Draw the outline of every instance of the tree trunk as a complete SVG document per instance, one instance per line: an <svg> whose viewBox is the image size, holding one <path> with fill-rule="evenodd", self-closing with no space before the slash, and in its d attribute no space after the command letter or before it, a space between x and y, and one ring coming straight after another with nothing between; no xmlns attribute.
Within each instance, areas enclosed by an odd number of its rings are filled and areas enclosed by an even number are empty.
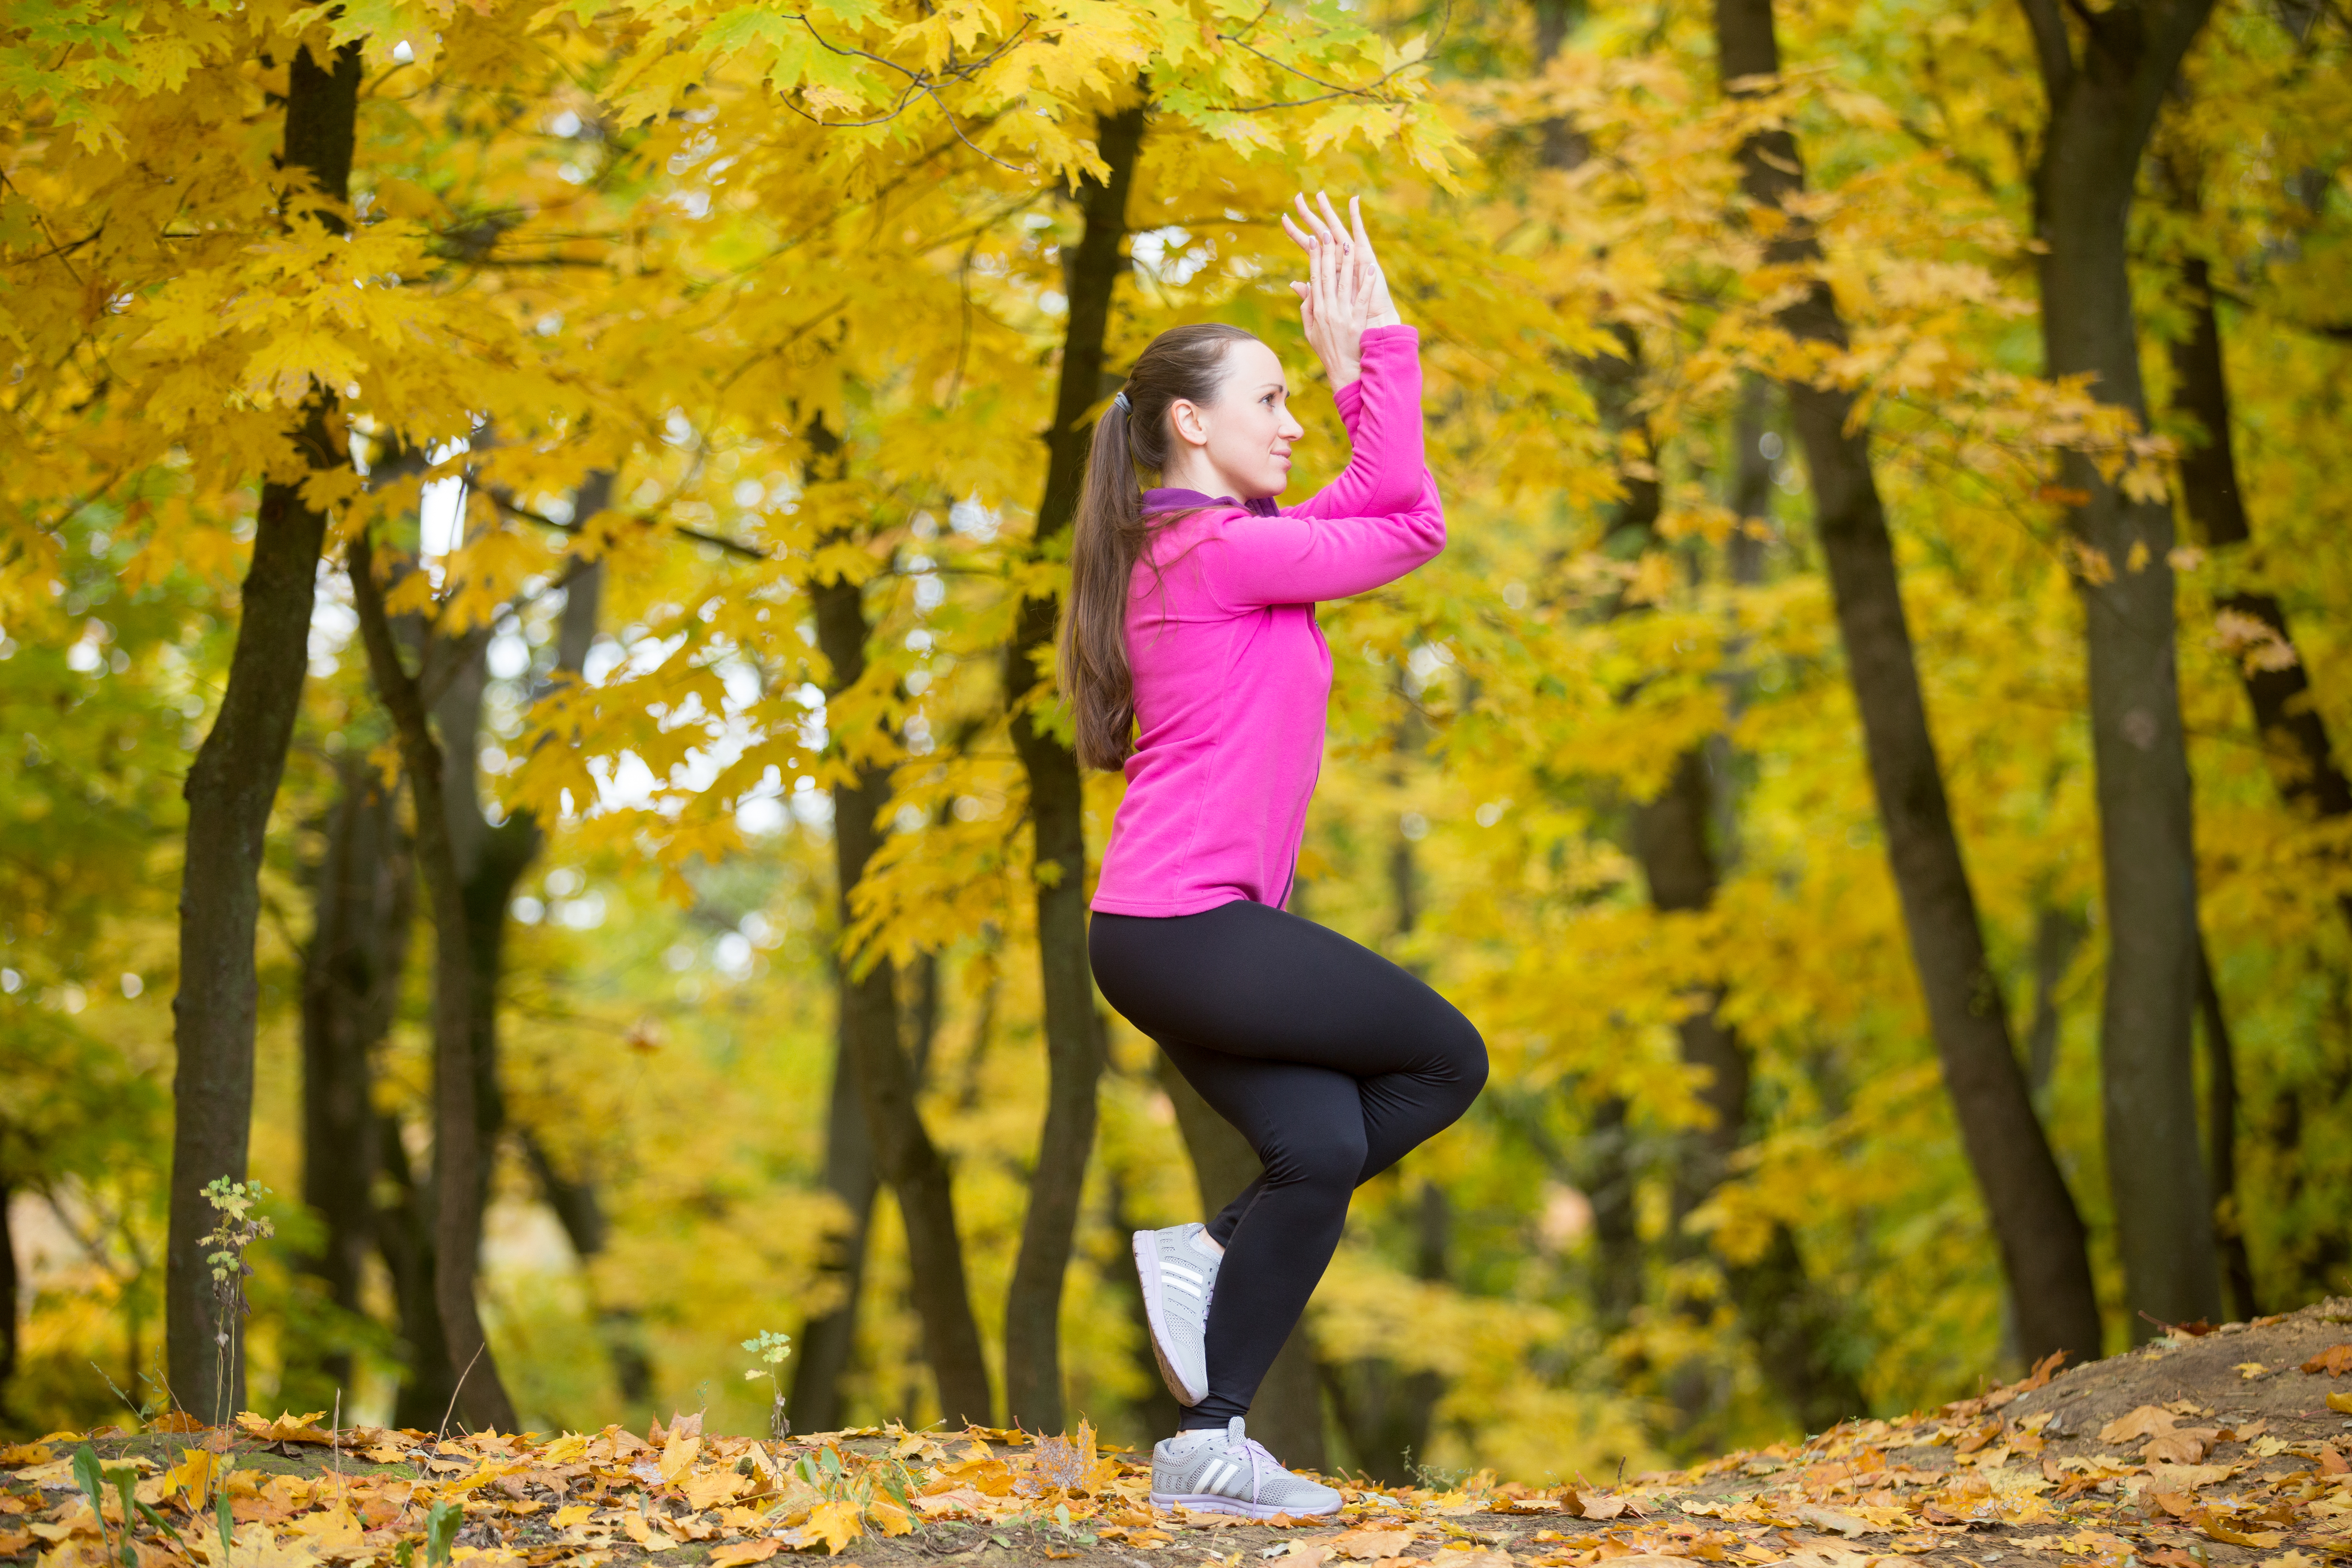
<svg viewBox="0 0 2352 1568"><path fill-rule="evenodd" d="M436 1268L433 1227L436 1202L431 1179L420 1179L409 1161L397 1115L380 1116L376 1144L383 1168L394 1185L395 1198L375 1211L377 1242L391 1278L400 1335L407 1352L407 1363L395 1394L394 1426L436 1431L453 1405L457 1385L435 1295Z"/></svg>
<svg viewBox="0 0 2352 1568"><path fill-rule="evenodd" d="M378 1117L372 1102L375 1054L389 1032L398 1000L413 903L409 862L401 829L397 787L379 778L363 745L353 744L338 757L339 792L327 823L325 851L317 873L315 922L302 975L303 1200L324 1223L324 1244L308 1266L326 1285L337 1307L361 1312L361 1288L366 1258L378 1244L373 1184L380 1168ZM352 1371L348 1349L331 1352L324 1369L335 1384L349 1388Z"/></svg>
<svg viewBox="0 0 2352 1568"><path fill-rule="evenodd" d="M836 980L837 994L843 1000L826 1130L824 1186L842 1203L848 1223L828 1241L819 1272L837 1288L838 1300L823 1314L809 1319L803 1328L788 1413L802 1432L835 1431L845 1423L840 1382L849 1365L862 1290L874 1205L879 1184L856 1076L856 1058L846 1028L848 979Z"/></svg>
<svg viewBox="0 0 2352 1568"><path fill-rule="evenodd" d="M1058 603L1049 596L1024 600L1003 666L1013 742L1025 772L1035 846L1035 904L1048 1065L1047 1103L1022 1234L1007 1295L1005 1361L1009 1418L1034 1432L1059 1432L1065 1424L1058 1331L1063 1290L1096 1124L1097 1088L1104 1058L1087 955L1083 802L1079 766L1070 747L1035 724L1036 660L1053 648ZM1053 425L1046 437L1050 461L1032 550L1041 554L1068 531L1074 521L1091 433L1084 416L1105 394L1105 342L1114 286L1127 264L1121 254L1128 194L1143 132L1142 104L1099 121L1097 147L1108 169L1107 180L1082 179L1078 194L1085 230L1068 261L1066 326Z"/></svg>
<svg viewBox="0 0 2352 1568"><path fill-rule="evenodd" d="M2084 606L2089 697L2108 943L2102 1024L2103 1110L2111 1190L2135 1338L2154 1332L2147 1316L2173 1323L2216 1316L2221 1309L2210 1187L2201 1162L2181 1156L2198 1145L2192 1047L2198 926L2191 795L2177 672L2172 510L2168 500L2134 500L2102 476L2087 454L2068 453L2060 472L2074 500L2070 526L2094 563L2076 579ZM2052 378L2088 374L2094 396L2147 423L2127 261L2127 225L2137 174L2160 104L2212 0L2129 0L2074 15L2084 41L2078 56L2061 0L2025 0L2050 110L2034 187L2046 368Z"/></svg>
<svg viewBox="0 0 2352 1568"><path fill-rule="evenodd" d="M8 1395L17 1369L20 1333L18 1276L9 1215L15 1189L5 1177L0 1177L0 1422L12 1422Z"/></svg>
<svg viewBox="0 0 2352 1568"><path fill-rule="evenodd" d="M2179 477L2186 513L2206 546L2218 551L2246 545L2252 534L2235 469L2230 402L2209 263L2194 257L2182 266L2191 332L2170 345L2174 410L2193 419L2199 429L2180 456ZM2324 719L2312 700L2307 667L2298 654L2280 601L2270 593L2242 590L2222 596L2216 607L2255 622L2289 658L2281 668L2239 666L2259 732L2271 751L2282 793L2289 802L2330 818L2352 815L2352 784L2336 758ZM2352 900L2346 901L2346 914L2352 919Z"/></svg>
<svg viewBox="0 0 2352 1568"><path fill-rule="evenodd" d="M264 842L308 668L308 633L327 518L302 503L299 481L271 480L263 484L234 652L220 710L187 777L188 824L180 909L180 981L175 1001L174 1120L166 1263L167 1358L172 1386L199 1402L205 1420L224 1424L244 1403L244 1373L236 1324L216 1323L210 1275L199 1240L216 1221L203 1189L216 1178L246 1178L257 994L255 946ZM326 68L299 48L291 62L280 166L300 167L338 206L347 197L361 68L359 47L339 48ZM321 391L308 403L295 441L312 469L342 463L329 423L332 394ZM341 216L324 208L310 215L341 231Z"/></svg>
<svg viewBox="0 0 2352 1568"><path fill-rule="evenodd" d="M1293 1330L1255 1394L1248 1418L1251 1435L1294 1468L1321 1470L1328 1465L1319 1384L1311 1336L1303 1319ZM1180 1131L1193 1166L1203 1220L1217 1214L1260 1173L1261 1164L1244 1136L1205 1102L1162 1053L1157 1053L1158 1079L1173 1104Z"/></svg>
<svg viewBox="0 0 2352 1568"><path fill-rule="evenodd" d="M1849 428L1854 400L1836 388L1791 382L1785 386L1811 472L1816 515L1851 680L1861 714L1877 805L1943 1074L2016 1304L2021 1352L2034 1360L2062 1349L2080 1358L2099 1353L2100 1325L2081 1220L2036 1115L2017 1061L1941 779L1899 590L1898 575L1864 431ZM1716 0L1719 72L1727 87L1747 78L1777 76L1780 66L1771 0ZM1779 211L1802 186L1802 173L1793 135L1780 129L1755 135L1740 152L1743 190L1752 203ZM1826 285L1818 281L1779 314L1780 324L1799 340L1844 346L1847 335ZM1810 262L1821 254L1810 228L1791 218L1768 249L1768 259L1782 265Z"/></svg>
<svg viewBox="0 0 2352 1568"><path fill-rule="evenodd" d="M535 1130L525 1127L519 1135L523 1154L584 1269L604 1249L609 1238L609 1227L592 1173L567 1174L559 1167ZM650 1362L645 1348L642 1314L633 1308L599 1302L590 1291L591 1310L614 1372L616 1392L633 1411L646 1405L653 1393Z"/></svg>
<svg viewBox="0 0 2352 1568"><path fill-rule="evenodd" d="M1160 1436L1176 1433L1184 1409L1160 1376L1153 1375L1146 1379L1144 1394L1130 1408L1139 1428L1132 1436L1139 1445L1147 1447ZM1139 1278L1130 1268L1113 1268L1104 1282L1119 1295L1139 1344L1149 1350L1150 1329ZM1106 1172L1106 1218L1113 1236L1125 1239L1148 1223L1133 1214L1130 1193L1121 1173L1114 1166Z"/></svg>
<svg viewBox="0 0 2352 1568"><path fill-rule="evenodd" d="M916 1072L901 1041L893 963L879 957L860 975L845 956L837 983L839 1036L845 1055L853 1059L874 1158L898 1199L906 1231L912 1295L944 1417L989 1424L992 1407L990 1380L971 1306L949 1169L920 1119ZM852 924L851 894L881 841L877 820L891 791L889 768L867 763L833 789L838 921L844 931ZM863 679L871 628L859 584L838 577L809 584L820 651L832 668L827 699L837 699ZM812 427L812 444L820 458L833 457L839 444L820 424Z"/></svg>
<svg viewBox="0 0 2352 1568"><path fill-rule="evenodd" d="M1433 1414L1446 1386L1443 1375L1426 1367L1405 1373L1388 1358L1369 1358L1345 1364L1324 1361L1318 1367L1337 1425L1358 1468L1385 1486L1420 1485L1416 1470L1426 1463ZM1445 1281L1452 1222L1451 1207L1441 1187L1424 1181L1418 1193L1416 1278L1428 1282Z"/></svg>
<svg viewBox="0 0 2352 1568"><path fill-rule="evenodd" d="M445 762L417 683L404 668L373 569L373 550L363 531L351 542L347 563L361 631L376 689L392 719L414 800L416 859L436 930L433 1005L435 1114L435 1224L433 1232L435 1304L458 1384L458 1405L471 1426L513 1432L519 1424L481 1325L476 1293L484 1152L478 1142L478 1055L473 1035L476 998L471 944L446 789Z"/></svg>
<svg viewBox="0 0 2352 1568"><path fill-rule="evenodd" d="M2199 949L2198 997L2208 1057L2208 1159L2215 1197L2214 1215L2222 1267L2229 1290L2231 1314L2235 1321L2248 1321L2262 1313L2239 1210L2236 1174L2238 1097L2233 1043L2209 959L2200 938Z"/></svg>

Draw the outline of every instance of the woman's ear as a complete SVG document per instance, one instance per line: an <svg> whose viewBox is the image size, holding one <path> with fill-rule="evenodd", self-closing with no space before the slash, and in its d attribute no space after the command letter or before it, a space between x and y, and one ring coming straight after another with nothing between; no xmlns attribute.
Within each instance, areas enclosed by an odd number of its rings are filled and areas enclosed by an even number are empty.
<svg viewBox="0 0 2352 1568"><path fill-rule="evenodd" d="M1208 445L1210 437L1206 421L1199 406L1188 400L1177 399L1170 404L1170 421L1178 437L1191 447L1204 447Z"/></svg>

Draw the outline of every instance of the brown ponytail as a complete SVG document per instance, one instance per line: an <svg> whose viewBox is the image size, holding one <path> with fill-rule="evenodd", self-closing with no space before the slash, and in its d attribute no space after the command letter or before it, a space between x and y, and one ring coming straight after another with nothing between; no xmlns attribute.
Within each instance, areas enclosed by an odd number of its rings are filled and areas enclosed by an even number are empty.
<svg viewBox="0 0 2352 1568"><path fill-rule="evenodd" d="M1173 328L1154 339L1132 367L1124 392L1100 417L1093 434L1072 542L1072 580L1059 636L1059 679L1075 713L1077 758L1087 766L1108 772L1120 768L1132 751L1135 708L1126 623L1136 563L1148 558L1151 539L1181 513L1143 513L1141 474L1159 474L1170 457L1169 409L1174 401L1213 405L1225 375L1225 354L1234 342L1258 340L1241 329L1216 322Z"/></svg>

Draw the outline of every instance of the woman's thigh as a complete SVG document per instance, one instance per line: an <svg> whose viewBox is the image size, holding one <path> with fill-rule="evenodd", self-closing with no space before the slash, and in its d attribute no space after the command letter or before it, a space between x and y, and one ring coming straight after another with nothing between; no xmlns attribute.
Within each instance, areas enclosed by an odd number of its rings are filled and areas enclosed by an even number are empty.
<svg viewBox="0 0 2352 1568"><path fill-rule="evenodd" d="M1447 1077L1485 1070L1483 1042L1461 1013L1419 978L1339 933L1267 906L1241 900L1199 914L1164 919L1096 914L1091 924L1090 949L1097 982L1112 1006L1149 1036L1238 1057L1308 1065L1362 1078L1394 1072Z"/></svg>

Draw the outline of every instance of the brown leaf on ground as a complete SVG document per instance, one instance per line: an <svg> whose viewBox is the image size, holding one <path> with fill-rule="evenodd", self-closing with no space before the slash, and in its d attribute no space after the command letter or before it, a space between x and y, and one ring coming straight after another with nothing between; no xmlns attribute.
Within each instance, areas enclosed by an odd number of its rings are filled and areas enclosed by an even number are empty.
<svg viewBox="0 0 2352 1568"><path fill-rule="evenodd" d="M1413 1537L1411 1530L1383 1530L1365 1525L1347 1531L1324 1544L1334 1555L1368 1561L1374 1561L1399 1556L1410 1546Z"/></svg>
<svg viewBox="0 0 2352 1568"><path fill-rule="evenodd" d="M1804 1505L1794 1510L1797 1516L1818 1528L1833 1531L1849 1539L1872 1532L1876 1527L1852 1515L1822 1507Z"/></svg>
<svg viewBox="0 0 2352 1568"><path fill-rule="evenodd" d="M267 1421L255 1413L247 1412L239 1415L236 1420L238 1428L265 1444L298 1442L328 1445L335 1443L334 1436L314 1425L326 1417L326 1411L315 1411L299 1415L282 1413L275 1421Z"/></svg>
<svg viewBox="0 0 2352 1568"><path fill-rule="evenodd" d="M2219 1434L2214 1428L2183 1428L2158 1435L2150 1438L2142 1451L2143 1458L2151 1462L2162 1462L2179 1465L2200 1464Z"/></svg>
<svg viewBox="0 0 2352 1568"><path fill-rule="evenodd" d="M2339 1376L2352 1371L2352 1342L2345 1342L2330 1347L2302 1363L2301 1370L2306 1373L2325 1373L2331 1376Z"/></svg>
<svg viewBox="0 0 2352 1568"><path fill-rule="evenodd" d="M2173 1413L2159 1405L2145 1405L2103 1426L2098 1434L2099 1441L2115 1447L2172 1431L2179 1422Z"/></svg>
<svg viewBox="0 0 2352 1568"><path fill-rule="evenodd" d="M1597 1494L1580 1494L1563 1489L1562 1510L1571 1515L1596 1521L1618 1519L1630 1512L1636 1517L1643 1517L1643 1510L1633 1500L1621 1496L1603 1496Z"/></svg>

